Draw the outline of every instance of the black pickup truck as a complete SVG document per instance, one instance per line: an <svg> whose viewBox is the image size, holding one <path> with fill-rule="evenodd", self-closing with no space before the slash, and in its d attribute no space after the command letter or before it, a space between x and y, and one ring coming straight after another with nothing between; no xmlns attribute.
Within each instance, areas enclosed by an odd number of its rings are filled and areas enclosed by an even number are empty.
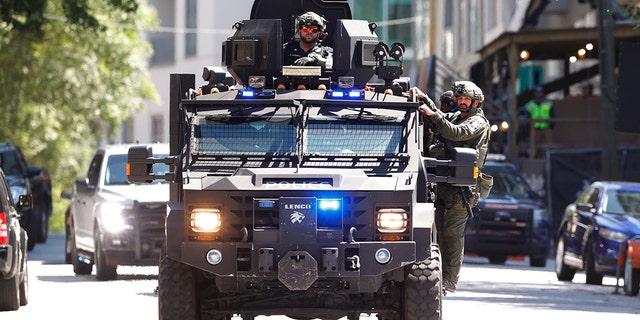
<svg viewBox="0 0 640 320"><path fill-rule="evenodd" d="M0 144L0 165L5 174L14 199L18 199L18 195L22 195L27 194L32 196L33 202L33 207L24 211L21 216L20 224L28 232L28 249L32 250L36 243L43 243L47 241L48 233L49 219L52 213L51 179L47 169L43 167L29 166L23 154L17 145L10 143Z"/></svg>

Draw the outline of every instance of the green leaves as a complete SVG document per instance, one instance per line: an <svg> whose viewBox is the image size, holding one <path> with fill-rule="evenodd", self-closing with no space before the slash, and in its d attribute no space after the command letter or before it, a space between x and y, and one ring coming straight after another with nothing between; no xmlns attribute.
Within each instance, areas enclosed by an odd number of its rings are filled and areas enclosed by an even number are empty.
<svg viewBox="0 0 640 320"><path fill-rule="evenodd" d="M147 62L152 53L151 45L142 39L142 32L158 24L155 10L142 0L0 0L0 102L4 116L0 118L0 142L10 141L20 145L31 164L47 166L53 177L55 186L68 189L76 178L84 175L89 159L98 143L113 136L120 124L145 105L145 100L158 101L158 95L150 78Z"/></svg>

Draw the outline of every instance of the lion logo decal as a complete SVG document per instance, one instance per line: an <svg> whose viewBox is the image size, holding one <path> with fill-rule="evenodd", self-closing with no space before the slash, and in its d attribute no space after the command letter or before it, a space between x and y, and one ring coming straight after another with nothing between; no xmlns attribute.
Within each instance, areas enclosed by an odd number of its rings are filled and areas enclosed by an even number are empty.
<svg viewBox="0 0 640 320"><path fill-rule="evenodd" d="M301 223L303 219L304 221L305 216L301 212L295 211L290 215L290 219L292 223Z"/></svg>

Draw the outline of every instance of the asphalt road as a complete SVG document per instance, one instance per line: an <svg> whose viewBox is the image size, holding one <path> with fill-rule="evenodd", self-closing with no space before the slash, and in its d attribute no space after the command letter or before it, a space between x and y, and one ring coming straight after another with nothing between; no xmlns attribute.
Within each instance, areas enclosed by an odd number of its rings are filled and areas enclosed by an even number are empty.
<svg viewBox="0 0 640 320"><path fill-rule="evenodd" d="M504 265L490 265L486 259L466 256L457 293L444 296L443 320L465 319L522 320L534 319L539 320L573 319L588 320L640 320L640 297L626 297L620 287L619 294L615 294L615 277L605 277L603 286L585 285L584 273L577 273L573 282L561 282L556 280L553 270L553 261L549 260L546 268L531 268L527 261L509 261ZM1 320L49 319L158 319L157 300L154 291L157 285L157 267L118 267L119 278L115 281L97 282L94 275L75 276L70 265L64 264L64 236L60 234L51 234L47 244L39 244L29 254L29 279L30 283L29 304L16 311L0 313ZM276 316L272 317L257 317L258 320L282 320L288 318ZM375 318L362 316L362 319Z"/></svg>

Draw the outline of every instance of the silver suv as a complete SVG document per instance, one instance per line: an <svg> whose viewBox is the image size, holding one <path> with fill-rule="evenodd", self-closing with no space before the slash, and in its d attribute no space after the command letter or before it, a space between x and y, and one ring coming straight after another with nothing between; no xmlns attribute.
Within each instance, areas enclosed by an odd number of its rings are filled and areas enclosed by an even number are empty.
<svg viewBox="0 0 640 320"><path fill-rule="evenodd" d="M114 280L117 276L117 265L157 265L160 251L164 240L164 225L166 213L166 204L169 198L169 184L163 180L156 180L152 183L129 183L127 179L127 153L130 145L109 145L98 150L91 161L86 178L78 179L75 183L70 202L66 246L66 250L76 274L91 274L93 265L96 265L96 275L98 280ZM169 166L165 164L154 164L152 170L155 175L163 175L169 171ZM167 155L169 151L167 144L152 144L157 156Z"/></svg>

